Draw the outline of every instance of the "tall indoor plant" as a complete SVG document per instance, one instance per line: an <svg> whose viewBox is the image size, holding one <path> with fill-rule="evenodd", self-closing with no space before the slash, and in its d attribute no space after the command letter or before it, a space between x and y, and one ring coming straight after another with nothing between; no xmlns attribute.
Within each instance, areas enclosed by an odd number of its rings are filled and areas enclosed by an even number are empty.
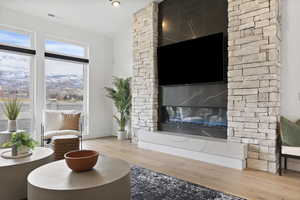
<svg viewBox="0 0 300 200"><path fill-rule="evenodd" d="M2 108L5 116L7 117L8 121L8 131L11 132L15 132L17 129L17 125L16 120L20 113L22 108L22 104L19 100L19 99L15 97L16 98L9 98L8 101L3 104Z"/></svg>
<svg viewBox="0 0 300 200"><path fill-rule="evenodd" d="M130 117L131 103L131 93L130 84L131 78L122 79L122 78L113 77L113 82L114 88L112 88L104 87L107 92L107 96L112 99L116 108L118 112L118 117L116 114L114 117L116 120L119 126L118 137L119 141L126 138L126 132L125 130L126 124Z"/></svg>

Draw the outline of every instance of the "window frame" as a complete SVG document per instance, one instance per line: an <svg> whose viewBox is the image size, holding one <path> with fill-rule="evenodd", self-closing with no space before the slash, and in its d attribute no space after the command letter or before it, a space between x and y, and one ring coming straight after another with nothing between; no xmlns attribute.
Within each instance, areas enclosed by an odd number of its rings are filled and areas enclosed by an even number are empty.
<svg viewBox="0 0 300 200"><path fill-rule="evenodd" d="M18 33L25 34L29 35L30 40L31 48L22 47L22 46L13 45L9 45L2 43L0 43L0 52L11 54L24 56L28 56L30 61L28 64L29 64L29 92L30 106L30 110L31 114L29 114L31 122L30 124L30 128L33 135L34 135L36 131L35 128L35 106L35 87L34 83L35 75L35 60L36 50L33 49L34 39L34 34L31 32L25 32L24 30L13 28L6 26L0 24L0 29L2 30L6 30L6 31Z"/></svg>
<svg viewBox="0 0 300 200"><path fill-rule="evenodd" d="M47 103L47 96L46 91L47 87L46 82L46 60L54 60L66 62L71 62L84 65L83 66L83 79L84 77L83 86L84 95L83 100L83 109L82 113L85 121L83 129L83 135L87 136L89 135L89 131L90 123L89 117L87 114L89 110L89 57L89 45L85 45L81 43L72 41L70 40L63 39L59 37L55 36L47 35L44 39L44 50L45 48L44 54L45 58L44 59L44 100L43 99L44 105L44 109L46 109ZM47 51L45 47L46 45L46 41L48 40L56 41L58 42L69 43L71 44L80 46L84 48L85 56L86 57L81 57L71 56L66 54L56 53L58 52Z"/></svg>
<svg viewBox="0 0 300 200"><path fill-rule="evenodd" d="M80 58L78 57L68 56L60 54L55 53L45 52L45 58L52 58L54 59L67 61L71 61L79 63L89 63L89 59Z"/></svg>
<svg viewBox="0 0 300 200"><path fill-rule="evenodd" d="M27 55L36 55L36 51L35 50L23 48L17 47L6 45L0 44L0 50L10 52L19 53Z"/></svg>

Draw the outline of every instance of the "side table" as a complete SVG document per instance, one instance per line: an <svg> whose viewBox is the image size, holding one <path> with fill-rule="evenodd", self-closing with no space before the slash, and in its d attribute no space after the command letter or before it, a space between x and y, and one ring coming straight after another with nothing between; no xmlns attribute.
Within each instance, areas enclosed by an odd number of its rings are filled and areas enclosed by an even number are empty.
<svg viewBox="0 0 300 200"><path fill-rule="evenodd" d="M31 156L23 158L17 159L5 159L0 156L0 199L7 200L18 200L27 198L27 177L30 172L35 169L43 165L53 161L53 150L49 148L36 147L33 151ZM0 154L5 151L9 149L1 149Z"/></svg>

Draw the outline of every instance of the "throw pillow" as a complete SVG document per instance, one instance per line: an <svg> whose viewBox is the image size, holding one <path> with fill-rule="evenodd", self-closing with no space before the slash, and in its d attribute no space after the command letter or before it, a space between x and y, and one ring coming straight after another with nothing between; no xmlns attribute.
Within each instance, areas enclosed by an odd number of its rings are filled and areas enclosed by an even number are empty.
<svg viewBox="0 0 300 200"><path fill-rule="evenodd" d="M43 113L43 123L45 127L45 131L47 132L48 131L59 130L61 126L62 119L61 118L61 112L52 110L45 110Z"/></svg>
<svg viewBox="0 0 300 200"><path fill-rule="evenodd" d="M300 147L300 125L295 124L297 123L292 122L287 119L283 117L281 117L281 126L280 124L281 130L281 137L283 145L291 146L296 147Z"/></svg>
<svg viewBox="0 0 300 200"><path fill-rule="evenodd" d="M79 130L80 120L81 113L73 114L71 114L61 113L62 117L62 127L61 125L60 130Z"/></svg>

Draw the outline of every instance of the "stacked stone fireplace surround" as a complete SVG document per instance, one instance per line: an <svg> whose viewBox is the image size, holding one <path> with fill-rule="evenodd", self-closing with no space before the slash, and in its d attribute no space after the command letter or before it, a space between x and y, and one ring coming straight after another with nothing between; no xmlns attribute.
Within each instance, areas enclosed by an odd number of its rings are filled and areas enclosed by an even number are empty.
<svg viewBox="0 0 300 200"><path fill-rule="evenodd" d="M227 130L228 141L247 144L248 146L247 167L249 168L272 172L273 173L277 172L278 166L277 145L277 124L280 113L280 6L280 0L228 0L228 59L229 63L228 68L228 132ZM140 10L134 14L133 23L133 95L132 130L134 134L140 130L157 131L158 123L158 91L157 68L156 50L158 45L158 3L151 3L145 8Z"/></svg>

